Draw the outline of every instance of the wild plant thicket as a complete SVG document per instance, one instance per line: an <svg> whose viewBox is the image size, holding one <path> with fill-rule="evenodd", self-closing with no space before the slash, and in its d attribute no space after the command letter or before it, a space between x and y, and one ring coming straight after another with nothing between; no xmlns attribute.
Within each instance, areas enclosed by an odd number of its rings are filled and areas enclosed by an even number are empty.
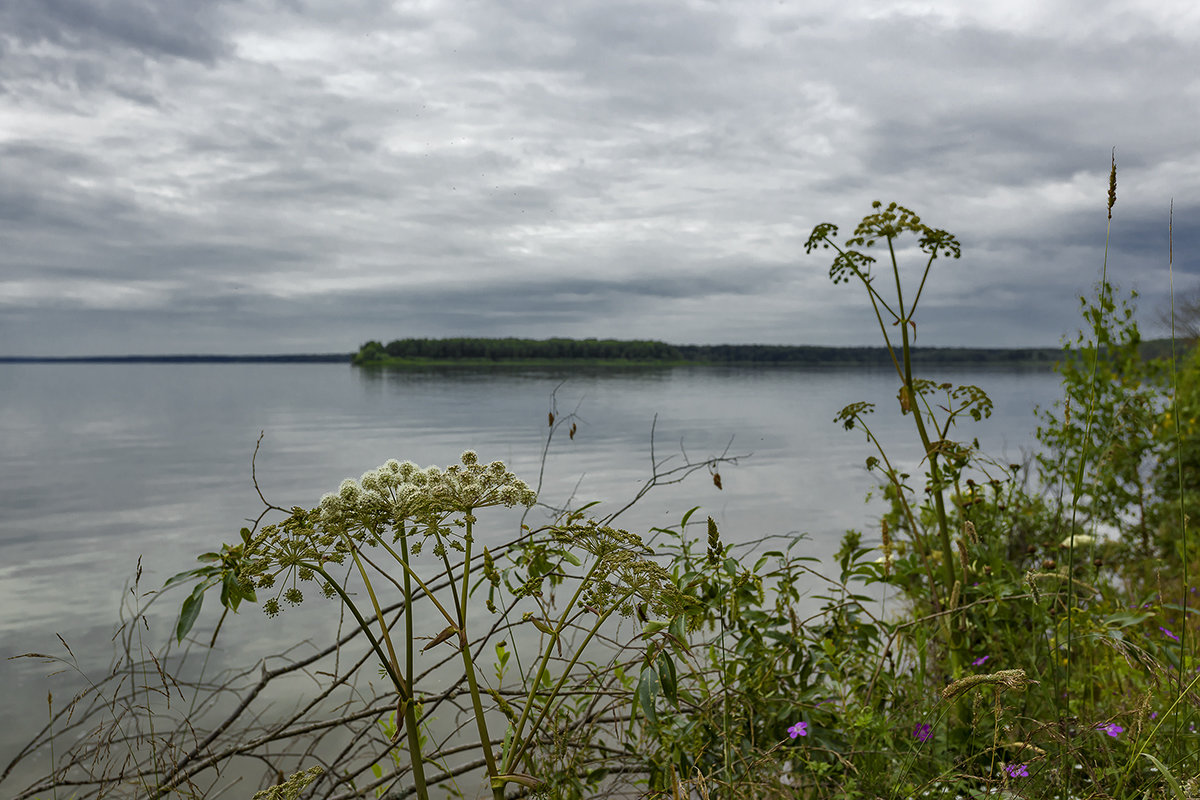
<svg viewBox="0 0 1200 800"><path fill-rule="evenodd" d="M871 404L848 404L836 420L867 437L866 465L878 474L887 509L875 530L845 533L834 576L823 576L794 540L750 551L724 543L715 524L688 510L677 527L636 534L618 528L620 512L594 519L592 505L566 511L495 549L480 548L476 535L491 507L532 507L537 493L498 461L486 465L472 452L446 469L390 461L306 508L266 505L257 523L170 584L194 583L178 618L175 642L153 654L130 644L146 608L131 609L112 674L59 712L19 760L52 753L53 771L15 797L214 797L222 775L253 762L264 797L625 796L765 798L1054 797L1200 797L1200 740L1195 733L1197 662L1188 521L1200 503L1200 357L1194 352L1173 362L1143 362L1131 302L1120 302L1104 274L1095 297L1082 302L1084 329L1063 351L1063 401L1041 411L1037 465L993 464L963 432L992 409L984 389L938 382L914 373L910 346L922 293L937 261L961 256L959 241L902 206L877 204L842 244L832 223L816 226L806 248L832 253L831 278L865 289L898 378L895 412L910 418L924 459L912 475L891 460L871 431ZM345 636L313 654L276 657L245 671L193 674L209 643L192 637L209 589L228 611L255 602L289 625L287 606L322 593L353 619ZM293 707L262 711L269 685L301 673L313 679ZM724 454L651 475L644 490L706 471L719 487ZM821 613L802 620L795 611L802 587L821 581ZM914 241L925 263L902 271L897 252ZM550 414L547 441L567 426L574 437L574 416Z"/></svg>

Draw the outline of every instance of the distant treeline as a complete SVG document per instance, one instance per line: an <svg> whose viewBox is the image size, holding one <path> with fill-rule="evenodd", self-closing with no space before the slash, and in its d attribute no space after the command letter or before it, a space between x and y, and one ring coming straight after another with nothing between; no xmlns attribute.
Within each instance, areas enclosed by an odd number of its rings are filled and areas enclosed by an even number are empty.
<svg viewBox="0 0 1200 800"><path fill-rule="evenodd" d="M188 364L223 363L345 363L358 355L350 353L326 353L322 354L205 355L201 354L155 355L63 356L59 357L39 356L0 356L0 363L55 364L118 364L159 363Z"/></svg>
<svg viewBox="0 0 1200 800"><path fill-rule="evenodd" d="M579 339L558 338L542 340L511 338L469 338L423 339L397 339L385 345L377 341L366 342L352 361L360 365L438 361L584 361L662 364L680 363L705 364L820 365L886 365L891 360L883 347L846 347L759 345L674 345L651 340ZM985 364L1054 364L1064 355L1062 348L916 348L913 353L915 359L928 363Z"/></svg>

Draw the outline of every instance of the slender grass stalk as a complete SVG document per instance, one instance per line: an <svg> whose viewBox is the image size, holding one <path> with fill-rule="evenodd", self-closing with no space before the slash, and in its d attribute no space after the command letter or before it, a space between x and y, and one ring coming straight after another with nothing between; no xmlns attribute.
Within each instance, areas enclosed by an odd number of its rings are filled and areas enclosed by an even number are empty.
<svg viewBox="0 0 1200 800"><path fill-rule="evenodd" d="M1179 408L1176 360L1175 303L1173 264L1173 199L1170 204L1168 229L1171 336L1171 350L1170 367L1173 427L1176 446L1176 477L1179 495L1179 515L1182 549L1182 589L1183 622L1179 637L1180 666L1177 672L1177 702L1183 695L1183 674L1187 669L1188 609L1189 563L1187 543L1187 518L1184 503L1182 436L1179 425ZM1177 754L1181 731L1179 714L1175 714L1174 749Z"/></svg>
<svg viewBox="0 0 1200 800"><path fill-rule="evenodd" d="M1075 537L1079 499L1082 490L1097 400L1097 386L1096 377L1100 356L1100 342L1096 341L1089 379L1089 393L1086 410L1082 446L1072 490L1072 499L1068 545L1066 645L1066 690L1068 694L1065 705L1069 715L1071 678L1073 665L1072 649L1075 608L1075 586L1074 569L1076 548ZM1112 209L1116 201L1116 172L1114 148L1110 167L1106 233L1101 275L1101 292L1107 285L1107 264L1111 232ZM1056 655L1062 651L1060 642L1056 641ZM1103 303L1100 312L1105 313Z"/></svg>
<svg viewBox="0 0 1200 800"><path fill-rule="evenodd" d="M53 726L54 720L52 692L47 692L47 699L49 723L49 735L50 775L53 777L56 771L56 765L54 747L54 740ZM58 796L57 790L59 784L59 780L53 780L53 794L54 800L57 800Z"/></svg>
<svg viewBox="0 0 1200 800"><path fill-rule="evenodd" d="M721 696L722 700L722 724L723 756L725 775L730 777L732 768L731 735L731 724L729 704L732 690L728 682L729 676L728 672L727 653L725 646L726 627L725 606L723 601L720 618L721 626L721 631L719 639ZM733 615L733 605L736 601L735 592L729 591L730 619Z"/></svg>

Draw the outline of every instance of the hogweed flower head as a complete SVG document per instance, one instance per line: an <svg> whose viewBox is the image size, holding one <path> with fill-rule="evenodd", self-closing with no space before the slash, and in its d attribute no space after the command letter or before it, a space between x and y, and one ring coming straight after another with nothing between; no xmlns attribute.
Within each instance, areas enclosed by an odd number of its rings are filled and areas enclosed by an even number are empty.
<svg viewBox="0 0 1200 800"><path fill-rule="evenodd" d="M263 527L249 549L253 565L250 576L259 588L273 586L281 573L322 583L322 593L329 597L334 591L317 572L328 563L343 563L357 548L385 543L383 535L390 531L393 542L409 532L435 536L434 550L442 556L448 548L464 550L458 539L445 537L451 530L445 522L454 515L461 515L459 522L472 523L474 510L491 506L533 506L537 495L499 460L483 465L474 451L463 452L460 463L443 469L435 466L421 468L412 463L390 460L356 479L346 478L335 492L324 495L316 508L309 510L297 507L285 521ZM303 598L293 583L282 599L295 605ZM408 548L412 556L420 552L420 538ZM269 614L279 613L277 601L265 607Z"/></svg>
<svg viewBox="0 0 1200 800"><path fill-rule="evenodd" d="M672 616L696 609L698 601L683 594L677 587L666 569L650 558L654 552L635 534L589 520L554 527L552 534L556 542L591 554L598 561L590 572L587 585L580 598L580 605L602 611L615 609L624 617L632 616L636 610L640 617L657 616ZM541 578L521 588L523 593L534 594L540 591Z"/></svg>

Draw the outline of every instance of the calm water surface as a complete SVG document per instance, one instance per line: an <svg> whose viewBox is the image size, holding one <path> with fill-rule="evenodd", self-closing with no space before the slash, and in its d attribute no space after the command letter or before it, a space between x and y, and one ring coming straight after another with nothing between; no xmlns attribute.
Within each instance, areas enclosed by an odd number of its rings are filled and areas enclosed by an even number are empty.
<svg viewBox="0 0 1200 800"><path fill-rule="evenodd" d="M267 499L278 506L311 505L342 481L393 458L425 465L454 463L463 449L475 449L484 460L500 459L534 485L546 440L548 410L579 415L576 437L557 436L550 446L541 498L556 505L602 500L601 512L623 506L651 475L651 426L655 457L665 468L726 453L739 461L721 467L722 492L703 470L681 485L658 488L621 519L634 532L674 524L693 505L719 522L725 540L747 542L771 534L807 533L806 553L827 557L848 527L870 531L879 507L863 501L875 482L862 465L871 452L862 432L847 432L831 421L842 406L861 399L879 404L873 424L903 465L918 466L910 420L897 413L895 375L887 371L709 368L585 372L517 371L366 372L342 365L296 364L0 365L0 636L0 719L42 720L47 689L69 696L73 676L45 677L50 668L30 660L5 660L18 652L63 652L55 633L66 639L85 668L102 670L109 660L114 619L140 557L143 590L159 587L168 576L195 566L194 555L237 539L237 530L262 508L251 481L251 458L260 430L264 435L257 462L259 483ZM1018 462L1034 447L1034 404L1049 405L1058 395L1058 377L1048 371L958 370L936 372L931 378L981 385L996 403L991 420L960 425L958 439L978 437L985 450L1003 462ZM287 640L285 625L268 626L253 607L240 615L226 642L247 664ZM5 764L37 723L6 725L0 739L0 760ZM517 529L513 517L481 518L484 540L506 541ZM171 623L165 619L150 635L168 637ZM200 626L214 622L214 608L207 608Z"/></svg>

